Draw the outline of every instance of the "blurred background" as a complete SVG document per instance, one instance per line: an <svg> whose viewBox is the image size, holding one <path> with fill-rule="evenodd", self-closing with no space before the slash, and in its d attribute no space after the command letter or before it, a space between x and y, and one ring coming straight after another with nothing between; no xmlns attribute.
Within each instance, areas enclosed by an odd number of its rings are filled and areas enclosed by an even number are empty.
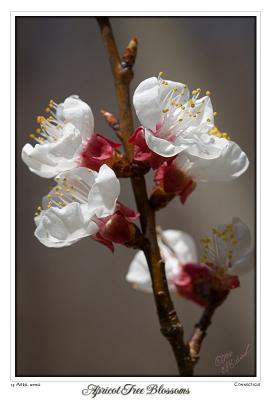
<svg viewBox="0 0 272 400"><path fill-rule="evenodd" d="M90 105L94 113L96 130L113 139L113 134L99 114L101 108L117 113L117 108L113 83L107 57L96 21L93 17L17 17L16 83L17 159L17 219L16 374L22 376L174 376L178 373L168 342L161 336L152 295L133 290L124 278L135 251L117 245L114 256L109 250L87 238L70 247L62 249L49 249L40 244L33 235L34 227L33 215L52 182L30 173L21 160L21 147L30 140L28 136L36 127L36 116L42 114L50 99L61 102L70 94L77 94ZM210 229L220 223L230 223L233 216L238 216L250 226L254 242L255 213L255 17L118 17L110 19L120 52L124 49L132 36L138 36L139 45L132 90L143 80L164 70L165 78L185 83L192 89L199 87L211 91L214 109L218 112L216 124L242 147L250 161L250 167L242 177L232 183L212 183L200 184L183 207L177 199L157 215L158 222L164 229L173 228L189 232L197 242L210 233ZM196 375L218 376L220 372L214 361L218 354L233 352L234 358L244 352L249 344L250 352L228 375L255 376L255 270L241 278L241 287L232 291L226 302L217 310L201 351L201 357L196 369ZM174 297L174 301L185 326L185 334L187 339L201 314L201 307L181 298ZM130 206L135 207L129 180L122 180L121 201Z"/></svg>

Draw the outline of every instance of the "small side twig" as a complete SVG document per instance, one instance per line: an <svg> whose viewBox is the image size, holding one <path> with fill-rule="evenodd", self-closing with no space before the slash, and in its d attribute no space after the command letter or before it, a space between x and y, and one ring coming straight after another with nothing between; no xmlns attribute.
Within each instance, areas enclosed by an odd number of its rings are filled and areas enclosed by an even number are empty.
<svg viewBox="0 0 272 400"><path fill-rule="evenodd" d="M192 360L195 365L199 359L199 355L202 343L204 339L207 334L207 329L211 324L213 316L217 306L212 306L212 305L205 308L201 317L198 323L195 325L193 333L188 343L190 350L190 355Z"/></svg>

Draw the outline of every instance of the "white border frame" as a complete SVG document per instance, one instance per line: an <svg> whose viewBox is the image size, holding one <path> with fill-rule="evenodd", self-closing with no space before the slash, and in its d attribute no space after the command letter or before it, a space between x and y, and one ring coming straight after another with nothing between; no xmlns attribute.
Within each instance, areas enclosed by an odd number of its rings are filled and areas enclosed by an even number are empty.
<svg viewBox="0 0 272 400"><path fill-rule="evenodd" d="M154 12L108 11L82 12L74 11L64 12L32 11L28 12L22 11L14 11L10 12L11 64L11 79L10 83L11 93L11 117L10 124L11 128L10 143L11 152L10 157L11 163L10 167L11 175L11 241L10 258L11 262L10 277L10 383L27 382L44 382L65 383L70 382L126 384L131 382L140 383L172 383L226 382L261 382L261 358L260 332L261 316L260 287L261 276L260 271L261 258L260 255L260 211L259 207L260 201L260 164L261 156L260 152L261 148L260 97L260 83L261 29L261 11L241 12L204 11L194 12L166 11ZM256 16L256 81L257 85L256 92L256 150L257 160L256 171L257 183L256 187L257 193L256 215L257 219L256 230L257 260L256 273L256 342L256 377L234 377L204 377L186 377L185 379L178 377L85 377L42 377L15 377L15 370L15 211L15 111L15 16L29 16L96 16L100 15L123 16L213 16Z"/></svg>

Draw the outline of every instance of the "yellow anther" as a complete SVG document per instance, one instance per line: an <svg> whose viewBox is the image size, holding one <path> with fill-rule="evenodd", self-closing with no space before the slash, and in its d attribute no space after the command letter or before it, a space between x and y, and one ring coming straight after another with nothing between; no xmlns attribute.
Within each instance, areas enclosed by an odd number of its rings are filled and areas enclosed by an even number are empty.
<svg viewBox="0 0 272 400"><path fill-rule="evenodd" d="M230 137L228 133L224 132L225 133L222 133L221 137L226 139L229 140L230 140Z"/></svg>
<svg viewBox="0 0 272 400"><path fill-rule="evenodd" d="M201 92L201 88L198 88L196 89L199 94Z"/></svg>
<svg viewBox="0 0 272 400"><path fill-rule="evenodd" d="M169 110L169 108L166 108L162 110L163 113L167 113Z"/></svg>
<svg viewBox="0 0 272 400"><path fill-rule="evenodd" d="M41 133L41 129L39 128L38 127L35 131L37 132L35 133L39 133L37 134Z"/></svg>
<svg viewBox="0 0 272 400"><path fill-rule="evenodd" d="M207 118L207 122L210 123L211 121L211 119L209 118Z"/></svg>
<svg viewBox="0 0 272 400"><path fill-rule="evenodd" d="M159 77L162 77L164 73L165 72L159 72Z"/></svg>
<svg viewBox="0 0 272 400"><path fill-rule="evenodd" d="M196 95L198 93L197 90L193 90L192 93L194 95Z"/></svg>
<svg viewBox="0 0 272 400"><path fill-rule="evenodd" d="M177 121L181 122L183 121L183 120L182 118Z"/></svg>
<svg viewBox="0 0 272 400"><path fill-rule="evenodd" d="M47 197L49 199L53 198L52 197L52 195L48 194Z"/></svg>
<svg viewBox="0 0 272 400"><path fill-rule="evenodd" d="M30 135L29 133L29 137L32 139L36 139L36 138L35 134L31 133Z"/></svg>
<svg viewBox="0 0 272 400"><path fill-rule="evenodd" d="M45 117L43 116L37 116L37 122L38 124L42 124L45 120Z"/></svg>
<svg viewBox="0 0 272 400"><path fill-rule="evenodd" d="M46 107L45 110L46 113L49 113L50 112L50 108L48 107Z"/></svg>
<svg viewBox="0 0 272 400"><path fill-rule="evenodd" d="M192 109L193 108L195 107L195 103L193 102L192 101L190 105Z"/></svg>
<svg viewBox="0 0 272 400"><path fill-rule="evenodd" d="M173 88L172 90L173 92L177 92L178 89L177 88Z"/></svg>
<svg viewBox="0 0 272 400"><path fill-rule="evenodd" d="M217 116L218 113L217 112L213 112L213 116Z"/></svg>
<svg viewBox="0 0 272 400"><path fill-rule="evenodd" d="M205 238L201 239L201 241L203 244L207 244L211 242L211 239L209 238Z"/></svg>
<svg viewBox="0 0 272 400"><path fill-rule="evenodd" d="M38 205L37 210L42 211L42 207L40 205L39 207Z"/></svg>
<svg viewBox="0 0 272 400"><path fill-rule="evenodd" d="M183 109L181 110L185 110L186 107L184 106L180 107Z"/></svg>
<svg viewBox="0 0 272 400"><path fill-rule="evenodd" d="M208 89L206 92L207 97L208 96L212 95L211 94L211 93Z"/></svg>

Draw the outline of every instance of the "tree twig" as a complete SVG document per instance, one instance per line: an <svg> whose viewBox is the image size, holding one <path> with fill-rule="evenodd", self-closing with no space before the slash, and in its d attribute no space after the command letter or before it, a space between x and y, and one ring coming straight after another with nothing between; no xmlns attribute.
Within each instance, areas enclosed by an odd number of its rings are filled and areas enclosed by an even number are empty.
<svg viewBox="0 0 272 400"><path fill-rule="evenodd" d="M188 343L190 350L190 355L192 360L195 365L198 360L199 358L199 355L202 343L207 333L207 328L211 325L211 321L214 313L216 309L216 306L214 306L210 305L204 309L203 313L198 323L195 325L193 333Z"/></svg>
<svg viewBox="0 0 272 400"><path fill-rule="evenodd" d="M183 327L176 313L168 288L165 272L165 267L161 257L157 240L156 230L155 213L150 206L148 198L145 180L144 176L130 178L132 185L136 202L137 208L140 213L140 219L142 231L145 238L143 249L147 260L151 276L154 296L162 334L168 339L174 353L178 367L181 376L191 376L193 373L193 363L190 354L190 346L184 342L183 333ZM133 132L133 120L130 99L130 83L133 77L133 72L132 68L135 60L137 48L137 41L135 37L130 42L122 58L120 58L110 24L108 17L97 17L98 21L105 46L107 50L115 85L117 99L119 110L120 132L126 155L131 161L133 152L132 146L128 143L128 139Z"/></svg>

